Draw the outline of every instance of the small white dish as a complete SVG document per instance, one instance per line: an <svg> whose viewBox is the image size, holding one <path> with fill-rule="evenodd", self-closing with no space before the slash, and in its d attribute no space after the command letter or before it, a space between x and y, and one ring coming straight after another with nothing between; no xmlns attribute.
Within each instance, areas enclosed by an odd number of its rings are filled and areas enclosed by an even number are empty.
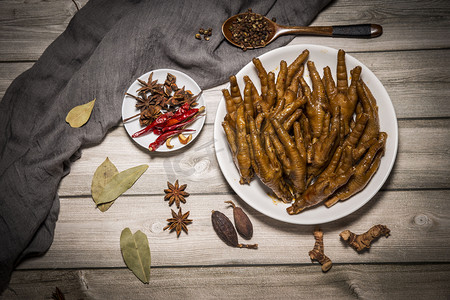
<svg viewBox="0 0 450 300"><path fill-rule="evenodd" d="M357 65L362 67L361 77L370 89L377 101L379 110L380 130L388 133L385 153L378 170L366 187L362 191L345 201L337 203L330 208L320 205L302 212L296 215L289 215L285 210L291 204L285 204L270 195L274 194L256 177L249 185L243 185L239 183L240 176L233 162L232 156L221 124L226 114L225 101L223 97L218 107L214 127L214 138L216 155L222 172L228 182L235 192L247 203L255 209L268 216L278 220L290 223L307 225L324 223L336 220L349 215L363 206L378 192L388 177L394 164L398 146L398 128L396 114L390 98L385 88L371 70L359 61L350 55L346 54L347 73ZM329 66L335 79L338 50L320 45L303 44L287 46L275 49L264 54L259 57L267 72L272 71L277 75L279 70L279 62L284 59L289 65L303 50L308 49L310 53L308 59L314 62L317 69L322 76L324 67ZM243 76L248 75L259 91L260 84L254 64L250 62L235 75L242 93L244 86ZM312 86L308 71L306 69L304 79Z"/></svg>
<svg viewBox="0 0 450 300"><path fill-rule="evenodd" d="M158 80L158 83L163 83L165 82L168 72L176 77L176 83L179 88L185 87L186 90L190 90L194 95L198 95L202 91L195 81L185 73L171 69L157 69L148 72L139 77L140 80L147 82L149 75L153 72L152 80ZM136 132L144 128L139 124L139 117L137 117L124 123L124 127L131 138L139 145L147 149L148 149L149 145L157 139L158 135L151 133L134 138L131 136ZM171 143L174 147L169 149L165 143L155 150L155 152L167 152L179 150L193 141L198 135L203 127L205 120L205 115L192 123L187 129L193 129L196 131L190 132L186 132L186 134L192 134L192 140L187 144L183 144L176 138L171 139ZM125 95L123 100L122 109L122 120L124 120L139 113L139 111L135 106L137 101L132 96ZM137 96L136 90L142 87L138 80L135 80L128 89L126 93ZM196 108L206 105L202 95L201 95L196 101L198 104Z"/></svg>

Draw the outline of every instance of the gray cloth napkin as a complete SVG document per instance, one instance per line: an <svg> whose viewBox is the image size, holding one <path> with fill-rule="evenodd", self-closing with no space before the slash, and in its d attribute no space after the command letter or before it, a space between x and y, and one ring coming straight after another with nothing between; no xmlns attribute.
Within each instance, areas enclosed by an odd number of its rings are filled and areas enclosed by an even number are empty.
<svg viewBox="0 0 450 300"><path fill-rule="evenodd" d="M221 34L221 23L232 15L252 9L257 13L276 18L278 23L288 25L308 25L330 0L316 0L214 1L202 0L192 1L168 0L164 1L112 0L91 0L74 16L64 33L51 44L34 66L14 80L0 103L0 292L6 288L13 269L26 257L45 253L51 245L59 210L58 186L62 177L68 174L71 162L80 157L80 149L84 146L100 143L109 129L118 124L121 118L121 107L124 91L136 78L152 69L171 68L185 72L196 80L203 90L226 82L230 75L234 74L254 57L288 43L293 37L283 37L263 49L244 52L228 43ZM78 129L72 128L65 122L65 116L71 108L89 101L97 98L91 118L87 124ZM213 29L210 41L200 41L194 38L200 27Z"/></svg>

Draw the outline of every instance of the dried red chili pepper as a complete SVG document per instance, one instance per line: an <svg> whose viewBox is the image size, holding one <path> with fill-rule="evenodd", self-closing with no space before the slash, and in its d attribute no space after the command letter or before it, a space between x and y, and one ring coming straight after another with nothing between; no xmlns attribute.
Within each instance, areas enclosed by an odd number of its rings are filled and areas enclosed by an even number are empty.
<svg viewBox="0 0 450 300"><path fill-rule="evenodd" d="M168 112L160 116L145 128L137 132L132 135L133 138L140 136L153 131L156 134L161 134L161 128L165 127L167 122L173 118L175 117L178 118L188 111L190 106L190 104L186 102L185 104L184 104L178 109L174 112ZM178 121L174 122L172 123L178 123Z"/></svg>
<svg viewBox="0 0 450 300"><path fill-rule="evenodd" d="M149 149L150 151L154 151L158 148L170 137L183 132L192 131L196 131L192 129L179 129L181 130L176 130L167 132L162 134L153 142L149 145Z"/></svg>
<svg viewBox="0 0 450 300"><path fill-rule="evenodd" d="M175 111L173 117L176 117L184 113L189 110L190 106L191 105L187 102L185 103Z"/></svg>
<svg viewBox="0 0 450 300"><path fill-rule="evenodd" d="M172 122L175 124L171 125L167 123L162 124L154 128L153 131L156 135L159 135L165 132L166 132L174 130L179 129L188 125L193 122L201 116L197 114L200 110L192 117L190 112L186 115L181 115L180 114L178 119L182 121ZM184 120L182 120L185 116L189 117L188 118ZM168 121L172 120L173 119L169 119Z"/></svg>
<svg viewBox="0 0 450 300"><path fill-rule="evenodd" d="M144 128L142 130L138 131L132 135L133 138L138 137L147 133L151 132L157 125L165 123L168 119L169 119L175 114L172 112L168 112L160 116L156 119L150 124Z"/></svg>
<svg viewBox="0 0 450 300"><path fill-rule="evenodd" d="M199 118L203 116L204 115L199 115L192 118L191 118L182 122L169 126L163 128L158 131L160 132L159 134L170 131L179 129L188 125L192 123L198 119Z"/></svg>
<svg viewBox="0 0 450 300"><path fill-rule="evenodd" d="M161 126L158 127L163 127L171 126L175 124L179 123L192 117L200 110L196 108L194 108L186 111L176 116L171 117L168 121Z"/></svg>

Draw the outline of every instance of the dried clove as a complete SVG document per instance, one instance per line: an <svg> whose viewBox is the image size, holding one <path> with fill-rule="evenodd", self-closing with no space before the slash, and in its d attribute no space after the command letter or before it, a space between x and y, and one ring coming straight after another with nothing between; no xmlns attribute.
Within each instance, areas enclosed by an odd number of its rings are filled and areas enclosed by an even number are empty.
<svg viewBox="0 0 450 300"><path fill-rule="evenodd" d="M237 233L232 223L227 216L222 213L218 211L213 210L211 217L213 227L218 236L228 245L232 247L243 248L254 249L258 249L258 244L248 245L250 244L239 244L238 239Z"/></svg>
<svg viewBox="0 0 450 300"><path fill-rule="evenodd" d="M224 202L230 204L233 208L233 214L235 226L237 231L243 238L247 239L247 240L252 238L253 232L253 227L251 222L249 218L245 212L241 208L237 206L231 201L226 201Z"/></svg>

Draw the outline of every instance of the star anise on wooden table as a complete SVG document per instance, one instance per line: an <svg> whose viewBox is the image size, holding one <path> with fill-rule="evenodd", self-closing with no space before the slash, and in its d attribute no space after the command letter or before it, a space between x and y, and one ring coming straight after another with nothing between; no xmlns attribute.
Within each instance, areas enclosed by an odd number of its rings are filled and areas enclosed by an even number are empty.
<svg viewBox="0 0 450 300"><path fill-rule="evenodd" d="M184 184L180 186L178 182L178 180L176 180L175 184L170 184L172 183L168 182L167 181L168 189L163 189L166 194L164 198L165 201L169 201L169 206L171 206L175 201L177 208L180 208L180 202L185 203L186 203L186 201L185 197L189 197L189 193L185 192L185 190L187 186L188 185Z"/></svg>
<svg viewBox="0 0 450 300"><path fill-rule="evenodd" d="M180 236L182 229L186 233L188 233L188 230L187 225L193 222L192 221L191 219L187 219L190 213L190 211L189 211L184 214L182 214L182 212L181 207L178 212L178 214L173 210L171 210L172 214L172 218L167 219L168 225L164 227L164 230L168 229L172 232L174 229L176 232L178 237Z"/></svg>

